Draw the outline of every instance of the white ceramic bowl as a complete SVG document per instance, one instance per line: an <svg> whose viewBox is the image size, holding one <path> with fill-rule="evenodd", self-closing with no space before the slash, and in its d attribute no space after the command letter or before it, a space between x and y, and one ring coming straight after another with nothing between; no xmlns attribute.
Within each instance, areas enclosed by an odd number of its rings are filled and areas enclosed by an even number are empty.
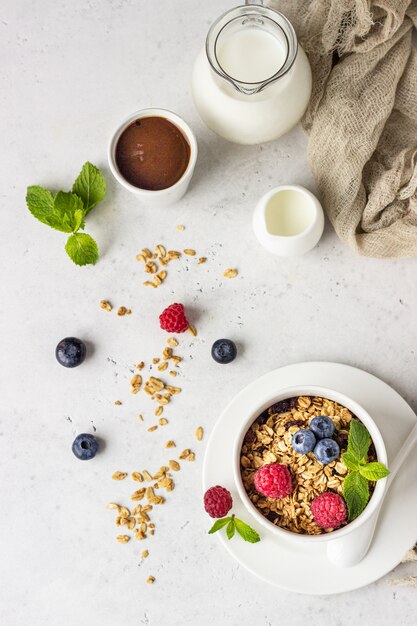
<svg viewBox="0 0 417 626"><path fill-rule="evenodd" d="M134 194L142 201L150 206L159 207L168 206L180 200L187 190L189 184L192 177L197 158L198 150L196 138L193 132L187 123L179 116L175 113L168 110L157 108L150 108L137 111L133 113L125 120L118 127L111 138L108 149L108 159L111 172L119 183L125 188ZM117 143L121 135L128 126L133 122L142 118L151 116L162 117L168 120L178 127L188 141L190 148L190 157L188 165L182 177L173 185L165 189L155 191L142 189L131 184L123 177L117 165L115 157Z"/></svg>
<svg viewBox="0 0 417 626"><path fill-rule="evenodd" d="M263 526L272 532L287 540L299 543L314 543L327 542L347 536L353 532L371 517L378 506L386 487L386 479L377 481L374 491L364 511L354 520L340 529L332 532L319 535L304 535L291 532L275 525L260 513L248 497L242 481L240 465L240 455L244 436L251 425L261 413L275 403L296 396L319 396L335 401L347 408L358 417L368 430L374 444L378 461L387 465L387 454L382 436L372 417L355 401L341 393L333 390L314 386L300 386L272 391L269 397L264 399L255 413L243 417L240 429L236 434L236 439L234 449L234 476L237 489L243 503L250 514Z"/></svg>
<svg viewBox="0 0 417 626"><path fill-rule="evenodd" d="M324 227L324 214L320 202L310 191L299 185L282 185L271 190L260 199L255 209L253 217L253 229L260 244L271 253L279 256L288 257L300 256L313 248L321 238Z"/></svg>

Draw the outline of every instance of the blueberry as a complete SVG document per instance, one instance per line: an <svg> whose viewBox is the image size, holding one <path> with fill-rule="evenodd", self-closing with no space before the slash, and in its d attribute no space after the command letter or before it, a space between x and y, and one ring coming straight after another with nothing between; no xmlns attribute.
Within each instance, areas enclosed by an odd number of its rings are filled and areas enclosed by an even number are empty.
<svg viewBox="0 0 417 626"><path fill-rule="evenodd" d="M235 359L237 354L237 350L236 346L234 342L228 339L220 339L215 341L213 345L211 350L211 354L213 358L217 363L226 364L231 362Z"/></svg>
<svg viewBox="0 0 417 626"><path fill-rule="evenodd" d="M324 465L329 463L335 460L339 457L340 451L339 445L333 439L325 438L320 440L317 444L314 449L314 453L318 461Z"/></svg>
<svg viewBox="0 0 417 626"><path fill-rule="evenodd" d="M72 450L74 454L78 459L83 460L88 460L92 459L96 455L98 448L98 441L92 434L84 433L77 436L74 441L72 445Z"/></svg>
<svg viewBox="0 0 417 626"><path fill-rule="evenodd" d="M292 438L292 446L295 452L302 454L306 454L312 451L316 444L316 439L314 434L311 430L301 429L294 434Z"/></svg>
<svg viewBox="0 0 417 626"><path fill-rule="evenodd" d="M333 421L329 417L325 416L319 416L312 419L309 426L310 430L312 430L315 435L317 439L329 438L333 435L335 428Z"/></svg>
<svg viewBox="0 0 417 626"><path fill-rule="evenodd" d="M83 341L74 337L67 337L60 341L57 346L55 352L58 362L65 367L70 368L76 367L84 361L86 354L86 347Z"/></svg>

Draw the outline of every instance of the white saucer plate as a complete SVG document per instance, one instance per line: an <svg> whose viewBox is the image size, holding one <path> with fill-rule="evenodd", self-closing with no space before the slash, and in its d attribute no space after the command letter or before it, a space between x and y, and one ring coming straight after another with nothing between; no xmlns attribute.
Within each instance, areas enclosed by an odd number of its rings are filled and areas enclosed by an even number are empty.
<svg viewBox="0 0 417 626"><path fill-rule="evenodd" d="M296 385L311 385L327 387L345 394L358 402L375 420L384 438L389 462L393 459L416 422L416 416L411 408L399 394L383 381L364 371L346 365L324 362L311 362L286 366L260 377L235 396L220 416L212 432L206 451L203 474L203 489L219 484L231 490L234 503L233 512L256 529L262 537L258 544L248 544L236 536L229 542L221 530L216 534L230 554L245 568L261 579L280 588L300 593L316 595L342 593L362 587L375 581L393 569L417 540L417 454L411 452L406 463L397 476L384 503L371 549L361 563L351 568L340 568L327 561L324 544L299 546L274 535L256 522L243 505L234 484L233 471L233 445L240 422L249 411L255 411L265 396L276 390Z"/></svg>

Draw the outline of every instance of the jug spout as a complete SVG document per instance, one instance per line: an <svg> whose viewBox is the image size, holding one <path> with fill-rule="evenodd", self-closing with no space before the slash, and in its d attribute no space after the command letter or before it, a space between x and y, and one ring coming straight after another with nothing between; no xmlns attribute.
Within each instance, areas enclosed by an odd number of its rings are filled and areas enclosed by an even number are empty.
<svg viewBox="0 0 417 626"><path fill-rule="evenodd" d="M268 84L267 82L255 83L256 84L250 83L243 83L232 79L226 76L225 79L229 81L240 93L247 95L251 95L259 92Z"/></svg>
<svg viewBox="0 0 417 626"><path fill-rule="evenodd" d="M264 7L261 3L247 2L247 4L228 11L213 24L206 39L206 55L212 70L222 79L235 88L237 92L248 96L258 93L288 73L296 59L298 47L295 31L290 23L283 15L272 9Z"/></svg>

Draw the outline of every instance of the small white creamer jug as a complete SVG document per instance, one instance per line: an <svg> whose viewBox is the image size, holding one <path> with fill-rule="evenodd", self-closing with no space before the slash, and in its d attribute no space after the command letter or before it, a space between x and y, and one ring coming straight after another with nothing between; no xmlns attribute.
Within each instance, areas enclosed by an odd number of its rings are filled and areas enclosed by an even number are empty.
<svg viewBox="0 0 417 626"><path fill-rule="evenodd" d="M312 80L309 62L297 39L294 29L286 17L279 12L261 5L249 4L228 10L212 25L208 33L205 46L195 61L192 78L192 92L195 105L201 117L208 127L228 140L239 144L258 144L276 139L296 125L306 110L311 94Z"/></svg>

